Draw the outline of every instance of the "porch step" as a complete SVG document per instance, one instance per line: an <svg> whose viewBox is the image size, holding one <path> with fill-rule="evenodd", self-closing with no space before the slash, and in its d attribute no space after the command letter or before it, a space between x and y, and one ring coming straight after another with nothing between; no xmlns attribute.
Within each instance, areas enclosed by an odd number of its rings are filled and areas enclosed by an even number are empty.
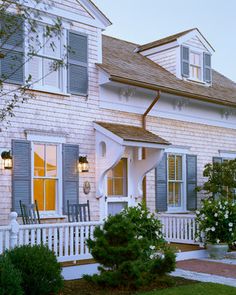
<svg viewBox="0 0 236 295"><path fill-rule="evenodd" d="M62 262L60 263L63 268L66 267L76 266L83 265L94 264L97 262L93 259L83 259L85 260L80 260L70 261Z"/></svg>
<svg viewBox="0 0 236 295"><path fill-rule="evenodd" d="M177 250L175 251L178 252L184 252L195 251L202 250L205 248L199 247L199 245L186 244L176 243L170 243L170 247Z"/></svg>

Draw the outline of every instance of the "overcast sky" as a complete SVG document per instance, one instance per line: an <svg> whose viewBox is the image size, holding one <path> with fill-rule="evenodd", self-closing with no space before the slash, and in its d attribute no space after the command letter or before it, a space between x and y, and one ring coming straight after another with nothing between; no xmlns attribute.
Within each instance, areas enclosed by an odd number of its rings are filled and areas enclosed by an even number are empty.
<svg viewBox="0 0 236 295"><path fill-rule="evenodd" d="M206 38L215 50L212 60L212 67L236 82L236 0L157 0L94 0L94 2L113 23L105 32L105 34L136 43L141 44L147 43L190 28L197 27Z"/></svg>

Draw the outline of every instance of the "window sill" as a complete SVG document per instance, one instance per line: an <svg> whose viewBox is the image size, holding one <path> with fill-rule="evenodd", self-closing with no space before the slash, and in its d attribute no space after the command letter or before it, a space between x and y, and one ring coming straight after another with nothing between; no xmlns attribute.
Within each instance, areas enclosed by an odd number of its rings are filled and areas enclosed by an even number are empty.
<svg viewBox="0 0 236 295"><path fill-rule="evenodd" d="M51 214L40 213L39 211L40 219L63 219L67 218L67 215L57 214L56 213L54 214L51 213Z"/></svg>
<svg viewBox="0 0 236 295"><path fill-rule="evenodd" d="M46 88L34 87L35 88L31 88L26 91L28 91L39 92L52 94L57 95L69 97L72 95L69 93L58 91L51 90Z"/></svg>

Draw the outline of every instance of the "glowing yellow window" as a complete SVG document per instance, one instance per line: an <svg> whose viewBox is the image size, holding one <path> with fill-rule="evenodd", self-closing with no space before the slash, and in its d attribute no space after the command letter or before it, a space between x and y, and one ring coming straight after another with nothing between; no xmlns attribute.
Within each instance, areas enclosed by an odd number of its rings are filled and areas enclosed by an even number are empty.
<svg viewBox="0 0 236 295"><path fill-rule="evenodd" d="M107 178L107 186L108 196L127 196L127 159L123 157L115 167L108 171Z"/></svg>
<svg viewBox="0 0 236 295"><path fill-rule="evenodd" d="M34 200L37 200L38 206L40 211L55 211L56 209L57 192L58 180L58 165L57 161L58 155L58 149L57 145L49 144L44 144L38 143L40 144L34 144L34 171L33 188Z"/></svg>

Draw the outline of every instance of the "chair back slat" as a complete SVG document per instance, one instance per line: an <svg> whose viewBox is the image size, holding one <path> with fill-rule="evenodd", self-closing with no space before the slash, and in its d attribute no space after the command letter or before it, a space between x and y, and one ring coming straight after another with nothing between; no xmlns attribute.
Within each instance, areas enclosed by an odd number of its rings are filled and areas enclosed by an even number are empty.
<svg viewBox="0 0 236 295"><path fill-rule="evenodd" d="M37 202L36 200L34 204L25 204L20 201L20 207L23 224L39 224L41 223L38 208Z"/></svg>
<svg viewBox="0 0 236 295"><path fill-rule="evenodd" d="M85 222L90 221L90 211L89 202L87 199L87 202L83 204L70 204L68 200L67 202L67 206L68 222Z"/></svg>

